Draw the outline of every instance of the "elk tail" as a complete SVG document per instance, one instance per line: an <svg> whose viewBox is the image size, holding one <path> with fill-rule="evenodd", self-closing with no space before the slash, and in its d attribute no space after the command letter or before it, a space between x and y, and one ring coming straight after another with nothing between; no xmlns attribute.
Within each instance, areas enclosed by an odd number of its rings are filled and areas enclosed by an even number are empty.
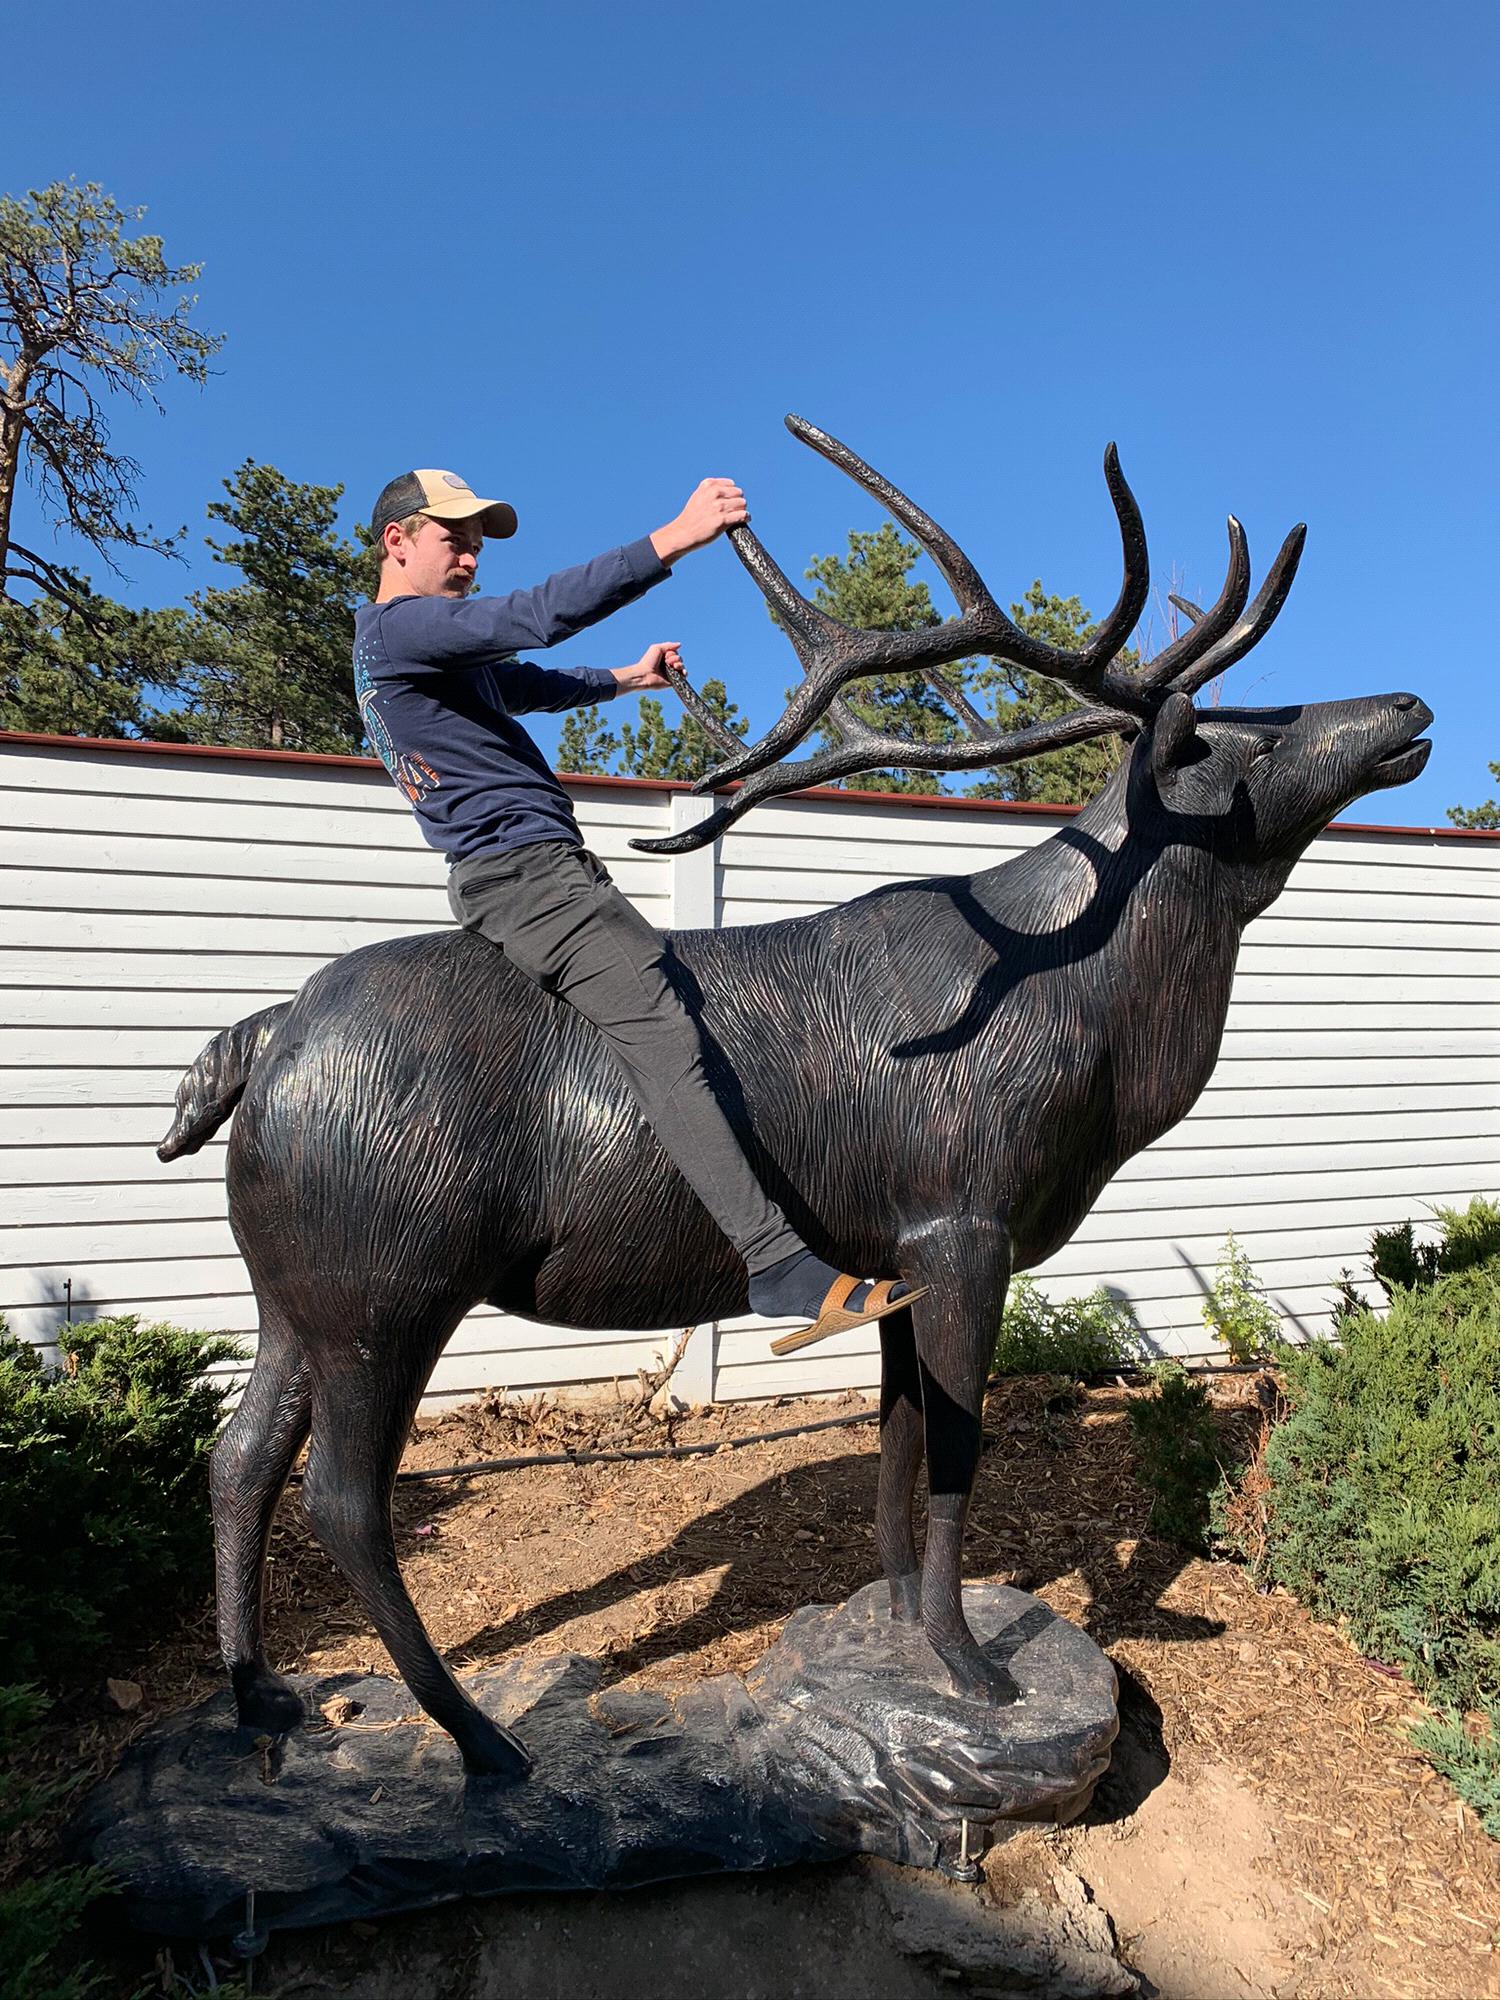
<svg viewBox="0 0 1500 2000"><path fill-rule="evenodd" d="M284 1002L247 1017L213 1037L184 1074L176 1092L176 1111L170 1130L156 1150L164 1162L199 1150L227 1119L239 1101L255 1063L293 1003Z"/></svg>

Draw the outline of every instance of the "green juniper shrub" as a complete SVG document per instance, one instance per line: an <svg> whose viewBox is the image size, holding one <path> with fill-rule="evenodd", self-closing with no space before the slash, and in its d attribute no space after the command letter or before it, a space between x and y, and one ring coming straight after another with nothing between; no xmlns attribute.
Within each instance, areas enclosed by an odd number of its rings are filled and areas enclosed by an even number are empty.
<svg viewBox="0 0 1500 2000"><path fill-rule="evenodd" d="M1152 1368L1153 1388L1149 1394L1132 1398L1126 1408L1134 1443L1137 1477L1154 1492L1149 1532L1191 1551L1202 1552L1207 1544L1211 1495L1221 1478L1216 1427L1205 1384L1191 1377L1180 1364L1166 1360Z"/></svg>
<svg viewBox="0 0 1500 2000"><path fill-rule="evenodd" d="M1020 1275L1012 1282L993 1351L992 1372L1002 1375L1058 1375L1076 1379L1138 1367L1142 1354L1142 1339L1128 1303L1110 1297L1102 1288L1086 1298L1053 1303L1029 1277Z"/></svg>
<svg viewBox="0 0 1500 2000"><path fill-rule="evenodd" d="M95 1661L106 1644L140 1638L178 1597L206 1586L211 1570L211 1531L207 1492L208 1454L219 1426L227 1386L203 1379L208 1367L239 1356L234 1342L124 1317L67 1327L58 1334L65 1365L47 1369L34 1349L0 1329L0 1681L57 1684Z"/></svg>
<svg viewBox="0 0 1500 2000"><path fill-rule="evenodd" d="M29 1869L0 1885L0 2000L84 2000L99 1990L101 1976L81 1961L78 1932L89 1904L112 1886L101 1869L73 1865ZM36 1781L18 1774L17 1760L38 1735L48 1704L36 1687L0 1685L0 1832L11 1836L50 1809L71 1786L69 1780Z"/></svg>
<svg viewBox="0 0 1500 2000"><path fill-rule="evenodd" d="M1476 1812L1486 1833L1500 1841L1500 1702L1489 1702L1474 1716L1472 1728L1452 1709L1425 1722L1412 1731L1412 1742L1452 1784L1460 1797Z"/></svg>
<svg viewBox="0 0 1500 2000"><path fill-rule="evenodd" d="M1439 1245L1431 1241L1419 1241L1415 1238L1413 1221L1407 1220L1401 1224L1377 1231L1371 1236L1370 1257L1372 1271L1389 1300L1397 1290L1432 1284L1438 1275Z"/></svg>
<svg viewBox="0 0 1500 2000"><path fill-rule="evenodd" d="M1337 1341L1283 1349L1279 1357L1288 1415L1268 1432L1262 1468L1261 1547L1239 1547L1268 1579L1287 1587L1320 1616L1344 1620L1354 1642L1365 1652L1397 1665L1435 1702L1464 1712L1500 1704L1500 1214L1493 1203L1474 1202L1466 1212L1438 1211L1444 1234L1433 1255L1399 1266L1416 1275L1405 1287L1395 1280L1396 1258L1387 1258L1391 1292L1389 1311L1344 1310ZM1496 1761L1492 1748L1477 1743L1466 1769ZM1401 1252L1410 1240L1402 1232L1381 1232L1385 1244Z"/></svg>
<svg viewBox="0 0 1500 2000"><path fill-rule="evenodd" d="M1267 1300L1245 1252L1232 1233L1227 1236L1214 1279L1201 1311L1205 1323L1227 1350L1234 1364L1248 1364L1269 1360L1282 1342L1280 1317Z"/></svg>
<svg viewBox="0 0 1500 2000"><path fill-rule="evenodd" d="M1389 1300L1397 1290L1432 1284L1441 1276L1455 1273L1500 1256L1500 1203L1476 1196L1465 1211L1436 1205L1430 1212L1441 1233L1438 1241L1417 1242L1412 1221L1372 1234L1370 1256L1372 1270Z"/></svg>

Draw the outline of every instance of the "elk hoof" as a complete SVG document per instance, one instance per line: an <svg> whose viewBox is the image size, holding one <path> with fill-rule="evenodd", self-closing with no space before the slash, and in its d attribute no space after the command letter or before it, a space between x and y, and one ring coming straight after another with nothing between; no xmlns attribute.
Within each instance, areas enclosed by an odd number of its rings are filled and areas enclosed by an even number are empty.
<svg viewBox="0 0 1500 2000"><path fill-rule="evenodd" d="M518 1783L530 1774L533 1760L519 1739L499 1725L494 1725L483 1734L471 1738L459 1744L466 1780L496 1783Z"/></svg>
<svg viewBox="0 0 1500 2000"><path fill-rule="evenodd" d="M280 1736L302 1726L306 1718L305 1706L297 1691L282 1677L264 1668L236 1667L231 1674L236 1702L239 1726L259 1734Z"/></svg>
<svg viewBox="0 0 1500 2000"><path fill-rule="evenodd" d="M950 1676L953 1690L960 1698L982 1702L994 1707L1009 1706L1021 1698L1021 1689L1006 1669L988 1659L972 1638L963 1646L933 1645Z"/></svg>
<svg viewBox="0 0 1500 2000"><path fill-rule="evenodd" d="M888 1577L890 1596L890 1614L894 1623L917 1623L920 1618L920 1568Z"/></svg>

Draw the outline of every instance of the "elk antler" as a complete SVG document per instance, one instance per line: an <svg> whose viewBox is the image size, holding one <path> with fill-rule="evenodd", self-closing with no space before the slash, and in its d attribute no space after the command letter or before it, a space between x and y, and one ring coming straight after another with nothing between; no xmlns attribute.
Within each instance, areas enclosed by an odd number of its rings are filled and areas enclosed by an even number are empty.
<svg viewBox="0 0 1500 2000"><path fill-rule="evenodd" d="M819 609L792 585L747 525L729 530L730 541L794 645L804 676L778 721L753 746L741 743L676 671L667 670L675 692L725 757L692 788L700 794L743 779L737 792L702 822L675 835L630 842L643 851L675 854L705 845L762 799L886 766L958 771L1008 763L1110 733L1131 731L1154 715L1171 691L1191 691L1241 657L1271 624L1290 587L1305 530L1294 530L1249 612L1240 618L1250 584L1244 530L1230 517L1230 571L1218 602L1144 670L1129 671L1117 659L1145 604L1149 588L1148 555L1141 516L1110 444L1103 464L1121 535L1124 576L1116 605L1077 652L1054 647L1025 633L1001 610L970 561L939 525L841 442L794 415L786 427L866 489L931 555L957 599L960 615L933 627L896 631L853 629ZM1082 704L1062 715L1009 732L992 729L941 668L975 653L1042 675L1083 696ZM953 709L967 736L950 744L916 744L883 733L861 720L839 692L849 681L891 671L920 674ZM835 740L794 763L783 759L821 719Z"/></svg>

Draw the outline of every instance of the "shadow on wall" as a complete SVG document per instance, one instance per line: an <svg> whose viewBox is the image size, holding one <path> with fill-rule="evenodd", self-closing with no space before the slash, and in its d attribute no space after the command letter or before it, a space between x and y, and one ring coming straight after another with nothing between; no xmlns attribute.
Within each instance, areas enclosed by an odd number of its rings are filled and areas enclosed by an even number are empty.
<svg viewBox="0 0 1500 2000"><path fill-rule="evenodd" d="M18 1276L15 1289L15 1303L4 1308L3 1317L11 1334L41 1349L48 1364L59 1359L58 1333L66 1324L86 1322L120 1309L95 1295L86 1282L61 1271L42 1269Z"/></svg>
<svg viewBox="0 0 1500 2000"><path fill-rule="evenodd" d="M1104 1285L1099 1288L1106 1299L1128 1319L1131 1335L1143 1360L1152 1363L1168 1358L1168 1351L1144 1325L1130 1295L1119 1285Z"/></svg>
<svg viewBox="0 0 1500 2000"><path fill-rule="evenodd" d="M1291 1344L1304 1346L1329 1339L1329 1333L1314 1329L1279 1296L1266 1292L1265 1299L1281 1323ZM1171 1246L1174 1255L1192 1279L1206 1305L1213 1297L1213 1285L1178 1243ZM1346 1270L1340 1273L1340 1280L1346 1281L1372 1304L1380 1303L1369 1295L1369 1283ZM1334 1281L1329 1280L1330 1309L1336 1300L1338 1287ZM1204 1314L1205 1329L1218 1347L1209 1316Z"/></svg>

